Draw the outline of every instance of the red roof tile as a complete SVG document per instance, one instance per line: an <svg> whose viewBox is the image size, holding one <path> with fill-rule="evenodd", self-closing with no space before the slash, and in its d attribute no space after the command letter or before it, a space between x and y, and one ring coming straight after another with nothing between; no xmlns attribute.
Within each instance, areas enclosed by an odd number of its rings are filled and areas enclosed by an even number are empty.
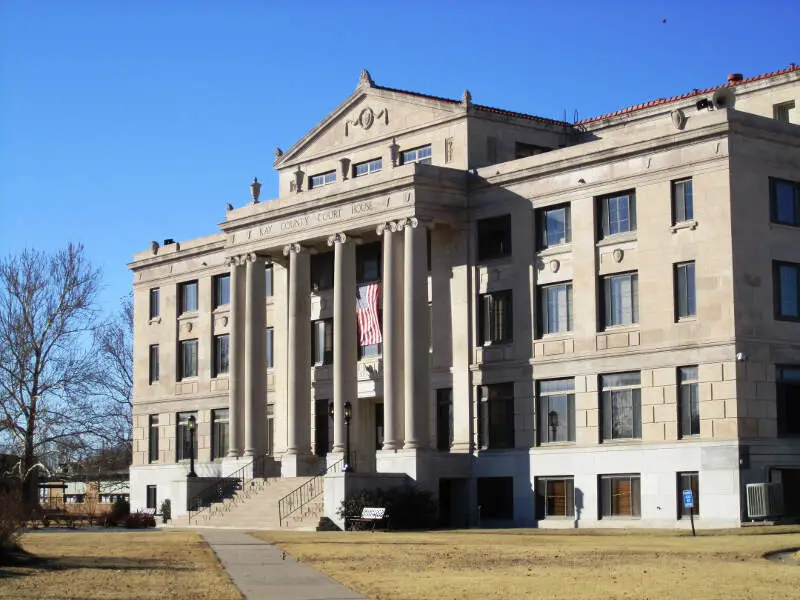
<svg viewBox="0 0 800 600"><path fill-rule="evenodd" d="M376 85L372 88L386 91L404 94L419 97L426 98L449 103L454 104L460 104L460 100L451 99L422 93L399 89Z"/></svg>
<svg viewBox="0 0 800 600"><path fill-rule="evenodd" d="M600 120L631 113L636 111L685 99L697 96L707 95L721 88L732 87L761 80L796 71L800 71L800 66L793 63L790 67L780 70L756 76L738 81L731 82L713 87L700 90L696 89L691 92L669 98L661 98L598 116L578 121L577 124L587 124Z"/></svg>

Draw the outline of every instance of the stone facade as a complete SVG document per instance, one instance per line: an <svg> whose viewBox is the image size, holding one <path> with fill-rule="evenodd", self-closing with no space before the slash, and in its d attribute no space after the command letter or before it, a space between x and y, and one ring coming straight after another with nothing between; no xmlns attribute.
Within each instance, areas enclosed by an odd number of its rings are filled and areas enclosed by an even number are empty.
<svg viewBox="0 0 800 600"><path fill-rule="evenodd" d="M187 471L178 446L178 413L196 412L198 474L219 477L266 453L285 476L313 474L342 457L345 447L344 405L352 403L352 461L361 473L405 473L439 494L442 512L452 525L483 520L542 526L683 526L679 513L681 475L695 478L700 526L736 526L746 517L745 483L780 479L782 471L800 470L800 446L779 432L776 365L800 365L800 324L775 319L773 260L800 263L800 229L771 220L770 178L800 182L800 126L775 118L789 102L800 102L800 69L794 68L572 124L475 105L468 91L455 101L377 86L365 72L353 94L287 152L276 151L280 197L228 210L217 234L187 242L154 245L133 260L135 315L134 463L131 472L132 506L144 503L146 485L168 490ZM359 353L356 286L372 279L381 286L382 346ZM228 336L224 369L215 360L216 336ZM218 276L227 276L230 296L220 303L214 290ZM187 282L197 282L188 307L180 301ZM548 400L548 384L572 387ZM212 412L227 410L227 422L214 426ZM158 377L153 380L152 346L158 346ZM227 436L225 452L215 449L214 436ZM693 207L674 212L688 192ZM153 314L151 296L157 288L159 307ZM692 308L678 307L685 294Z"/></svg>

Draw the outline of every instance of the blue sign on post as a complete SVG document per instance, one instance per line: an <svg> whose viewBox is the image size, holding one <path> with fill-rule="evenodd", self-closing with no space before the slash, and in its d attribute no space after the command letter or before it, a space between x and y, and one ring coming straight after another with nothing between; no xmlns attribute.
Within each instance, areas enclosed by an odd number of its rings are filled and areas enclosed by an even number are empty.
<svg viewBox="0 0 800 600"><path fill-rule="evenodd" d="M693 495L692 490L683 490L683 502L684 508L693 508L694 506Z"/></svg>

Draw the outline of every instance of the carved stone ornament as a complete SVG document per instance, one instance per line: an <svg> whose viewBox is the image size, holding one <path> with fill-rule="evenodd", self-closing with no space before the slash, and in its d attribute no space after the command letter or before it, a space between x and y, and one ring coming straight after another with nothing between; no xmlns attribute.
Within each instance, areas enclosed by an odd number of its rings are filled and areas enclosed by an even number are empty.
<svg viewBox="0 0 800 600"><path fill-rule="evenodd" d="M373 87L375 84L368 70L362 69L359 80L359 87Z"/></svg>
<svg viewBox="0 0 800 600"><path fill-rule="evenodd" d="M304 177L304 173L298 165L297 169L294 173L294 190L297 194L302 191L302 186Z"/></svg>
<svg viewBox="0 0 800 600"><path fill-rule="evenodd" d="M342 180L347 180L349 175L350 169L351 160L348 158L340 158L340 165Z"/></svg>
<svg viewBox="0 0 800 600"><path fill-rule="evenodd" d="M389 146L391 161L393 167L397 166L400 146L396 143L396 140L393 136L392 142Z"/></svg>
<svg viewBox="0 0 800 600"><path fill-rule="evenodd" d="M186 331L190 333L192 331L193 327L192 323L191 322L187 322L186 325Z"/></svg>
<svg viewBox="0 0 800 600"><path fill-rule="evenodd" d="M258 203L261 189L261 183L254 177L253 181L250 185L252 201L253 205L254 204Z"/></svg>
<svg viewBox="0 0 800 600"><path fill-rule="evenodd" d="M227 326L229 321L229 319L227 316L223 316L225 317L222 317L222 324L223 326Z"/></svg>
<svg viewBox="0 0 800 600"><path fill-rule="evenodd" d="M336 233L328 237L327 243L329 247L333 247L337 243L345 243L347 240L347 235L343 233Z"/></svg>
<svg viewBox="0 0 800 600"><path fill-rule="evenodd" d="M156 255L158 251L159 247L159 243L156 241L151 241L151 251L153 255Z"/></svg>
<svg viewBox="0 0 800 600"><path fill-rule="evenodd" d="M377 119L383 120L384 124L388 126L388 109L384 108L376 113L369 107L364 107L355 118L346 120L345 123L345 136L349 135L349 128L351 125L360 127L367 131L369 129Z"/></svg>
<svg viewBox="0 0 800 600"><path fill-rule="evenodd" d="M296 243L291 243L284 246L283 251L283 256L288 256L293 253L298 255L302 250L301 244Z"/></svg>
<svg viewBox="0 0 800 600"><path fill-rule="evenodd" d="M445 164L452 162L453 158L453 148L454 140L451 136L445 139Z"/></svg>
<svg viewBox="0 0 800 600"><path fill-rule="evenodd" d="M284 153L282 149L280 147L276 147L275 150L275 160L276 160L282 157Z"/></svg>
<svg viewBox="0 0 800 600"><path fill-rule="evenodd" d="M678 109L671 111L670 116L674 127L679 130L683 130L685 126L687 119L685 114L682 109Z"/></svg>
<svg viewBox="0 0 800 600"><path fill-rule="evenodd" d="M617 248L613 251L612 255L615 262L620 263L624 257L624 253L622 249Z"/></svg>
<svg viewBox="0 0 800 600"><path fill-rule="evenodd" d="M556 259L554 259L549 262L549 265L551 272L556 273L559 271L560 267L560 262Z"/></svg>

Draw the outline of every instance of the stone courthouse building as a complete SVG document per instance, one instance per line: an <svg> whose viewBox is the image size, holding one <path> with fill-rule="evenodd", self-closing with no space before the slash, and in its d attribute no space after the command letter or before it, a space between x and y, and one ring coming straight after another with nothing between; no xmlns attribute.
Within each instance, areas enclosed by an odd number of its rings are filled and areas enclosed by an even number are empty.
<svg viewBox="0 0 800 600"><path fill-rule="evenodd" d="M289 478L318 474L343 458L349 428L352 464L359 476L403 473L436 493L445 523L509 523L539 527L608 526L676 527L688 522L681 490L693 489L698 526L736 526L747 519L746 483L782 482L790 513L800 494L800 66L750 78L731 74L716 87L653 101L574 124L480 105L465 91L459 100L378 86L365 70L354 92L287 152L276 150L279 196L265 202L254 182L252 202L228 209L215 234L191 240L155 242L132 261L135 307L134 462L130 472L133 509L172 498L174 515L185 510L187 459L195 451L199 478L222 477L266 454L266 471ZM189 417L197 421L196 451L190 445ZM348 429L345 425L345 405L353 411Z"/></svg>

